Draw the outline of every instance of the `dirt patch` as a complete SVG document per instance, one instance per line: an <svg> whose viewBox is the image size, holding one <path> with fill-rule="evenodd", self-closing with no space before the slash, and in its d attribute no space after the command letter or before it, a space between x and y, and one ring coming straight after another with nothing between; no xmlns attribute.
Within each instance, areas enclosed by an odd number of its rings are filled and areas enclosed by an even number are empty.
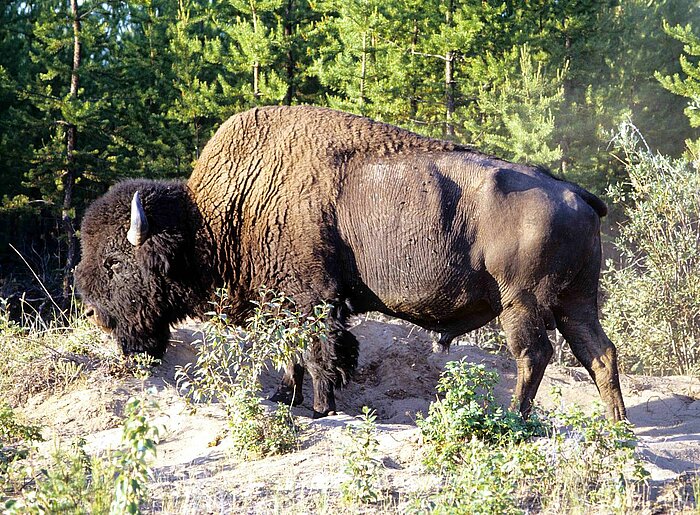
<svg viewBox="0 0 700 515"><path fill-rule="evenodd" d="M354 381L336 395L339 415L320 420L311 420L312 394L308 378L305 387L305 404L294 410L304 427L301 449L289 455L240 464L231 455L227 438L220 439L226 428L225 416L216 405L201 408L195 415L189 413L175 386L175 367L196 360L190 342L197 338L195 326L188 325L173 333L173 343L163 363L146 382L93 374L70 391L61 394L32 396L22 408L27 417L46 426L49 438L69 439L78 435L86 438L89 450L96 451L117 446L120 437L119 420L128 396L152 387L163 415L157 420L166 428L159 448L152 487L153 511L166 513L273 512L291 503L304 511L323 512L328 508L324 502L338 495L338 486L343 478L340 450L347 438L342 428L356 422L363 405L376 409L385 489L393 493L397 510L401 511L411 494L432 489L439 479L421 471L416 415L425 412L435 397L435 385L446 362L463 358L498 371L502 379L495 393L500 404L509 405L515 379L515 363L508 355L493 354L471 345L457 345L447 354L432 353L431 334L412 325L369 318L358 319L352 330L360 342L360 362ZM622 385L629 417L639 438L639 451L644 456L657 495L662 495L664 486L700 469L700 382L699 378L622 376ZM600 397L584 369L550 365L536 400L544 407L553 407L552 386L560 386L565 405L576 404L589 411ZM269 373L263 379L265 393L272 393L279 380L279 374Z"/></svg>

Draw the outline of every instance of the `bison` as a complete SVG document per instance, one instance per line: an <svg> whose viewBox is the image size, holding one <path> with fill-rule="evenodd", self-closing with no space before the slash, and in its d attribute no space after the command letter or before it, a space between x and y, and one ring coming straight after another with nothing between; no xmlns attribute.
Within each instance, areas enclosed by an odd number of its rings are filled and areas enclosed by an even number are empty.
<svg viewBox="0 0 700 515"><path fill-rule="evenodd" d="M517 366L516 398L521 412L526 417L553 351L546 330L558 327L576 357L592 376L613 420L625 418L615 348L599 324L597 305L600 262L600 218L606 214L606 204L583 188L554 177L543 168L511 163L447 141L426 138L390 125L323 108L299 106L256 108L229 118L208 142L188 182L131 180L118 183L86 210L81 229L82 258L75 272L76 284L92 319L115 336L125 354L145 352L160 358L166 350L170 325L189 315L201 315L216 288L228 288L233 320L244 321L262 284L291 294L302 310L324 301L331 306L329 338L311 343L300 363L290 365L274 399L298 401L305 368L312 375L315 417L335 413L334 389L347 383L357 363L359 343L345 325L349 316L373 310L400 318L440 334L439 345L446 350L454 338L499 317Z"/></svg>

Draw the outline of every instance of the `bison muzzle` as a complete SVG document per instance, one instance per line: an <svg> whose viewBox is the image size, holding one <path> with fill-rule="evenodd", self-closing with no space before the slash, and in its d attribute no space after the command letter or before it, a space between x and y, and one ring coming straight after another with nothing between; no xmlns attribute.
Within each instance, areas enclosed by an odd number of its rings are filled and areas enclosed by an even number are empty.
<svg viewBox="0 0 700 515"><path fill-rule="evenodd" d="M189 315L201 315L217 287L228 288L233 320L244 321L261 284L290 294L303 311L323 301L332 305L329 339L311 343L301 363L291 365L275 398L289 401L307 369L313 381L313 409L318 417L335 412L334 388L344 386L356 368L359 345L345 324L349 316L375 309L441 334L439 344L447 350L452 339L499 317L518 370L515 394L522 414L526 417L553 351L546 331L556 326L597 385L613 419L626 417L618 376L616 350L599 325L597 304L600 263L600 217L606 214L605 204L583 188L556 178L541 168L514 164L453 143L431 139L361 117L321 108L298 106L254 109L229 118L209 141L188 182L134 180L118 183L86 210L81 230L82 259L76 270L76 284L97 323L110 330L126 354L145 351L158 358L166 351L170 325Z"/></svg>

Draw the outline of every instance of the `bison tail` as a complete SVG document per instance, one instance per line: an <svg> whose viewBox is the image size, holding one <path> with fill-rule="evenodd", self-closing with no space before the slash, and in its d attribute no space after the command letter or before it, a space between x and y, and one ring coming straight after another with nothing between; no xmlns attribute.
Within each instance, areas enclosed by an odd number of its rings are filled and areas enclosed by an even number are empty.
<svg viewBox="0 0 700 515"><path fill-rule="evenodd" d="M608 208L605 202L598 197L592 193L578 186L574 185L574 192L584 200L588 204L595 210L599 217L603 217L606 216L608 212Z"/></svg>

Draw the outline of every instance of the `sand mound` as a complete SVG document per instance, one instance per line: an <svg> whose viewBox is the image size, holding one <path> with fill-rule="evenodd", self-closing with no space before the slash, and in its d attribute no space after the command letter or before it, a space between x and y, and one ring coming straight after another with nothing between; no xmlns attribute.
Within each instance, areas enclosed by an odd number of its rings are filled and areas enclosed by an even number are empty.
<svg viewBox="0 0 700 515"><path fill-rule="evenodd" d="M342 473L338 455L345 436L342 428L354 421L364 405L376 410L385 472L386 487L398 492L397 503L409 493L429 489L437 479L418 472L416 413L424 413L435 396L435 386L445 362L464 358L498 371L502 378L496 392L499 402L508 406L514 385L515 363L508 355L493 354L471 345L454 345L449 354L432 353L431 334L412 325L374 318L360 318L352 330L360 342L360 362L354 381L336 395L339 415L320 420L310 420L312 395L308 378L305 387L305 405L295 409L305 427L302 449L293 454L240 464L227 455L227 440L220 438L226 427L224 416L216 405L201 408L195 415L190 414L175 387L175 368L196 359L190 342L197 337L195 325L189 325L173 332L173 344L162 364L147 381L93 375L66 394L33 396L24 407L25 415L46 426L49 433L58 438L84 437L92 451L116 446L120 437L119 422L127 398L147 388L152 388L163 415L158 420L166 429L158 451L153 490L153 510L171 513L193 512L214 513L236 510L259 512L273 511L280 497L299 499L309 511L315 511L318 492L336 496ZM635 425L640 450L657 485L700 468L700 381L696 378L623 376L622 384L630 421ZM561 386L564 403L590 409L600 396L584 369L550 365L536 400L545 407L552 407L551 386ZM266 392L271 393L279 382L279 374L269 373L263 380Z"/></svg>

